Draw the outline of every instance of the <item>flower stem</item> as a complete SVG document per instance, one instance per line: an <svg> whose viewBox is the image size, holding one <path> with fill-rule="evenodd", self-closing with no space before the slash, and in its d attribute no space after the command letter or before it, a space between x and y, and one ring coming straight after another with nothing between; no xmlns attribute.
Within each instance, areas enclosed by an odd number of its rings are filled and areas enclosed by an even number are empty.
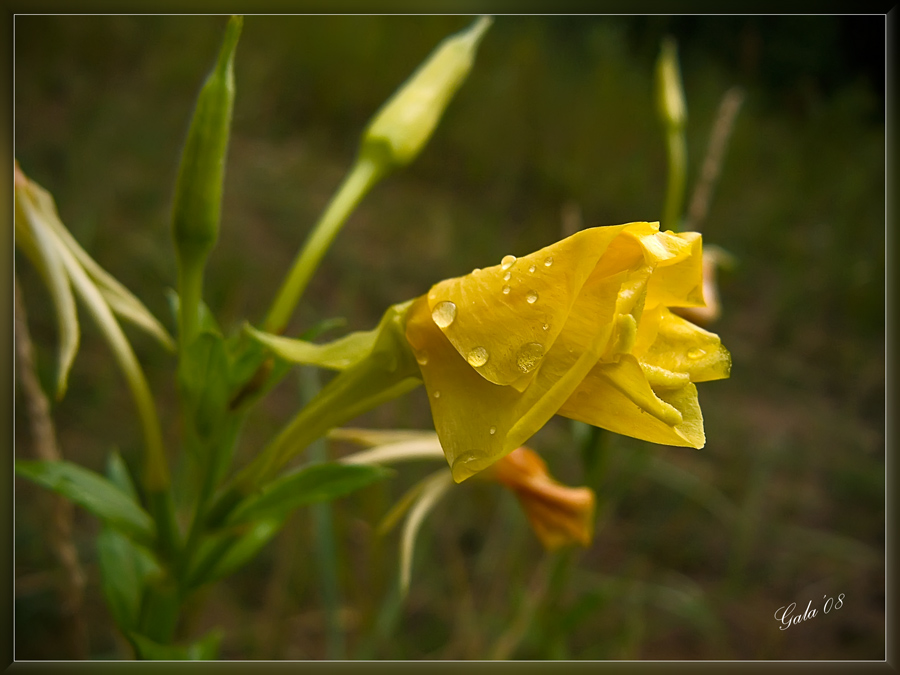
<svg viewBox="0 0 900 675"><path fill-rule="evenodd" d="M687 153L685 137L683 131L679 130L670 130L667 134L668 182L662 223L663 229L678 232L680 228L682 207L685 190Z"/></svg>
<svg viewBox="0 0 900 675"><path fill-rule="evenodd" d="M384 173L384 169L372 160L361 156L357 160L310 235L295 260L289 273L269 311L264 323L264 330L273 333L279 333L284 330L298 302L323 256L350 214L362 198L381 177Z"/></svg>

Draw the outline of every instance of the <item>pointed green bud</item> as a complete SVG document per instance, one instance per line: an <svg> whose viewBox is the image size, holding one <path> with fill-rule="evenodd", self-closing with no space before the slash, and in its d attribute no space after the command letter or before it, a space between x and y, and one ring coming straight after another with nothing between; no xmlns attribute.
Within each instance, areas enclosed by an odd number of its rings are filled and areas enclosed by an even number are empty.
<svg viewBox="0 0 900 675"><path fill-rule="evenodd" d="M482 16L471 27L442 41L429 57L382 107L372 120L363 136L361 155L373 161L379 166L396 167L410 163L422 149L433 132L451 98L464 81L471 69L479 42L493 20Z"/></svg>
<svg viewBox="0 0 900 675"><path fill-rule="evenodd" d="M682 81L678 60L677 45L674 39L670 37L663 41L656 66L656 101L658 113L665 126L669 129L679 129L684 127L687 117L687 113Z"/></svg>
<svg viewBox="0 0 900 675"><path fill-rule="evenodd" d="M217 240L225 162L235 91L233 69L234 54L242 25L242 17L232 17L228 24L224 41L216 66L207 78L200 92L181 160L177 181L173 207L173 236L180 261L184 264L201 264Z"/></svg>

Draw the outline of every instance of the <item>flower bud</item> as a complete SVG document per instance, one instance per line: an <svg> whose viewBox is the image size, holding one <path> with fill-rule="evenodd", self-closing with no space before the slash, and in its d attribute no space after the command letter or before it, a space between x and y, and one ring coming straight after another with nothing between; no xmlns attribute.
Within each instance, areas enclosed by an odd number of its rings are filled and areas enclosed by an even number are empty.
<svg viewBox="0 0 900 675"><path fill-rule="evenodd" d="M181 264L202 265L206 256L217 242L226 151L229 137L234 95L233 59L242 24L242 17L232 17L228 24L225 38L216 66L207 78L199 95L181 160L173 204L173 237Z"/></svg>
<svg viewBox="0 0 900 675"><path fill-rule="evenodd" d="M411 162L421 150L433 132L450 99L464 81L472 66L477 45L492 21L489 17L481 17L468 29L445 39L403 85L382 107L370 123L363 136L361 155L380 165L402 166Z"/></svg>
<svg viewBox="0 0 900 675"><path fill-rule="evenodd" d="M670 130L677 130L683 128L686 122L687 116L686 106L677 53L677 46L673 38L668 38L663 41L660 54L656 66L656 100L658 113L665 126Z"/></svg>

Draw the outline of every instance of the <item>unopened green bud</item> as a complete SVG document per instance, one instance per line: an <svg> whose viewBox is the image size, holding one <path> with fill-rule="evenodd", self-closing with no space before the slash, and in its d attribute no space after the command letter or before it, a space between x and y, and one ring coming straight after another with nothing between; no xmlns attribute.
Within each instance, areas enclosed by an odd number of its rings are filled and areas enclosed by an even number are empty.
<svg viewBox="0 0 900 675"><path fill-rule="evenodd" d="M493 21L487 17L481 17L469 28L442 41L429 57L382 107L372 120L363 136L361 155L381 166L386 165L393 167L406 165L414 159L424 146L433 132L451 98L465 79L471 69L480 39Z"/></svg>
<svg viewBox="0 0 900 675"><path fill-rule="evenodd" d="M235 91L233 69L234 54L242 26L242 17L237 16L230 19L216 66L207 78L200 92L181 160L173 204L173 237L181 264L201 265L217 241L225 163Z"/></svg>
<svg viewBox="0 0 900 675"><path fill-rule="evenodd" d="M674 38L667 38L662 42L661 51L656 66L656 100L658 112L663 123L670 129L680 129L686 124L687 113L682 82L678 61L677 46Z"/></svg>

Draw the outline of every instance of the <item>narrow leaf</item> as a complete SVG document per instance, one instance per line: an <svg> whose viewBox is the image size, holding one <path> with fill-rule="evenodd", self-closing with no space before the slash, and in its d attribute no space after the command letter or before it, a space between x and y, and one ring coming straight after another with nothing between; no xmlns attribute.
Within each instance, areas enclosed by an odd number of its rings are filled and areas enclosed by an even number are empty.
<svg viewBox="0 0 900 675"><path fill-rule="evenodd" d="M181 660L216 660L223 635L221 629L214 629L197 641L187 646L167 645L161 644L145 636L135 632L129 634L136 651L138 658L148 660L162 660L166 661Z"/></svg>
<svg viewBox="0 0 900 675"><path fill-rule="evenodd" d="M66 461L39 461L17 460L15 464L15 473L65 497L92 513L105 522L140 542L147 544L152 543L155 536L154 524L147 512L128 495L104 477L77 465Z"/></svg>
<svg viewBox="0 0 900 675"><path fill-rule="evenodd" d="M284 519L274 518L267 518L259 521L251 525L247 531L230 547L228 551L218 562L205 581L212 581L229 576L247 563L258 554L261 549L277 534L284 524Z"/></svg>
<svg viewBox="0 0 900 675"><path fill-rule="evenodd" d="M110 527L104 527L97 539L98 559L101 575L101 586L108 606L118 626L125 632L137 628L140 617L141 599L148 578L158 576L162 570L149 551L135 544L119 532Z"/></svg>
<svg viewBox="0 0 900 675"><path fill-rule="evenodd" d="M378 466L348 465L336 463L323 463L306 467L269 483L258 496L250 498L235 510L229 520L230 525L271 518L284 518L297 507L316 502L329 501L345 495L390 475L391 471Z"/></svg>

